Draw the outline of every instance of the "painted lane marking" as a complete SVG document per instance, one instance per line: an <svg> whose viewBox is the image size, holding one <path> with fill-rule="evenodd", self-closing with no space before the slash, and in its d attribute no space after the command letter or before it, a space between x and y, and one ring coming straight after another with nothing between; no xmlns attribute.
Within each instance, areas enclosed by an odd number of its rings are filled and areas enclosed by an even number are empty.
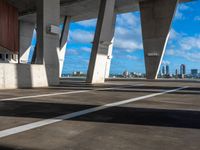
<svg viewBox="0 0 200 150"><path fill-rule="evenodd" d="M61 95L66 95L71 94L82 93L90 91L88 90L82 90L78 91L72 91L64 92L56 93L46 94L36 95L28 96L16 97L10 98L0 99L0 101L5 101L14 100L25 99L32 98L47 97Z"/></svg>
<svg viewBox="0 0 200 150"><path fill-rule="evenodd" d="M4 130L0 131L0 138L3 138L12 135L27 131L41 127L55 123L81 116L91 113L95 112L109 108L117 106L126 104L137 101L153 97L158 96L165 94L175 92L184 89L189 88L185 86L186 87L182 87L175 89L171 90L167 90L163 92L151 94L148 95L135 98L133 98L117 102L111 103L96 107L87 109L86 110L78 111L73 113L62 115L57 117L36 122L20 126Z"/></svg>
<svg viewBox="0 0 200 150"><path fill-rule="evenodd" d="M62 92L58 93L44 94L36 95L28 96L16 97L10 98L0 99L0 102L3 101L20 100L19 99L37 98L44 97L56 96L61 95L67 95L71 94L84 93L92 91L98 91L107 90L122 89L128 87L130 87L141 86L145 84L139 84L137 85L138 84L134 85L126 86L118 88L117 87L115 88L100 88L88 90L82 90L74 91Z"/></svg>

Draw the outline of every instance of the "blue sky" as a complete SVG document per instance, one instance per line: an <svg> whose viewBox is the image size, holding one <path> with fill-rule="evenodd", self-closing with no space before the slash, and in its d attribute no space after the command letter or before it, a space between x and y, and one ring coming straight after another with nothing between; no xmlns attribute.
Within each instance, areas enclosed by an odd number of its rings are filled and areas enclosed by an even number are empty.
<svg viewBox="0 0 200 150"><path fill-rule="evenodd" d="M175 69L179 69L181 64L186 64L188 73L194 68L200 69L200 5L200 1L196 1L188 3L180 4L177 10L172 26L170 33L170 37L164 57L162 64L164 65L168 64L170 67L170 72L174 74ZM144 58L141 33L140 14L139 12L121 14L117 16L117 19L115 31L115 37L113 53L113 57L111 67L111 73L119 74L126 70L133 72L145 72L144 62ZM71 73L74 71L81 71L86 73L87 71L91 49L95 30L96 23L96 19L91 20L83 21L70 24L70 28L69 39L67 47L67 52L65 58L64 68L63 73Z"/></svg>

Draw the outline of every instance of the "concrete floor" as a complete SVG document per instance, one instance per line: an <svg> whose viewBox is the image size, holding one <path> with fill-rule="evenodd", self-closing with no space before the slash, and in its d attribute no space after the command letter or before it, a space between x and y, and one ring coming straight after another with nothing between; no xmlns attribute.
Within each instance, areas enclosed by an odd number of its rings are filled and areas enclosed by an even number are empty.
<svg viewBox="0 0 200 150"><path fill-rule="evenodd" d="M169 93L151 97L133 102L119 105L91 113L50 124L15 134L11 132L10 135L0 138L0 150L116 150L120 149L127 150L189 150L200 150L200 83L180 82L157 82L135 81L116 81L108 82L104 85L91 86L80 82L63 81L60 86L56 87L36 89L0 90L0 134L7 129L12 129L16 127L75 112L124 100L137 98L143 96L159 93L181 87L188 86L188 88ZM67 93L72 91L77 93Z"/></svg>

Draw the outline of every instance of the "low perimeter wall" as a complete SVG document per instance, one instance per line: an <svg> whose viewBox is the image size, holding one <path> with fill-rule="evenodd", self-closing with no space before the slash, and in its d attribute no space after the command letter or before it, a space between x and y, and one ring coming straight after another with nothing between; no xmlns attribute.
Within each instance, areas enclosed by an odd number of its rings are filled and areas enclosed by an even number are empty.
<svg viewBox="0 0 200 150"><path fill-rule="evenodd" d="M48 81L46 71L46 69L44 65L37 65L19 64L0 64L0 89L7 89L22 88L41 87L47 87L48 85Z"/></svg>

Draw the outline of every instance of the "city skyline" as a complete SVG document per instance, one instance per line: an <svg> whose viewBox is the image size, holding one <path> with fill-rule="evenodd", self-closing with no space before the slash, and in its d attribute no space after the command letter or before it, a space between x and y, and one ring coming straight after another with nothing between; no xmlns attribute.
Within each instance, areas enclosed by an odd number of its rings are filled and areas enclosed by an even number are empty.
<svg viewBox="0 0 200 150"><path fill-rule="evenodd" d="M159 70L159 75L158 73L159 77L161 75L170 75L168 76L174 75L178 75L176 74L181 75L181 74L186 75L192 75L197 74L195 75L199 74L200 76L200 69L194 68L189 70L187 69L187 65L183 64L180 64L179 68L175 69L175 71L174 72L170 71L170 65L166 64L168 65L161 65L160 69ZM126 71L128 75L130 73L145 75L145 73L132 71L126 70L122 71L124 72L114 73L109 74L112 75L123 75ZM63 74L64 76L68 75L72 75L79 76L76 74L85 75L87 74L83 72L77 70L77 71L66 73L68 74Z"/></svg>

